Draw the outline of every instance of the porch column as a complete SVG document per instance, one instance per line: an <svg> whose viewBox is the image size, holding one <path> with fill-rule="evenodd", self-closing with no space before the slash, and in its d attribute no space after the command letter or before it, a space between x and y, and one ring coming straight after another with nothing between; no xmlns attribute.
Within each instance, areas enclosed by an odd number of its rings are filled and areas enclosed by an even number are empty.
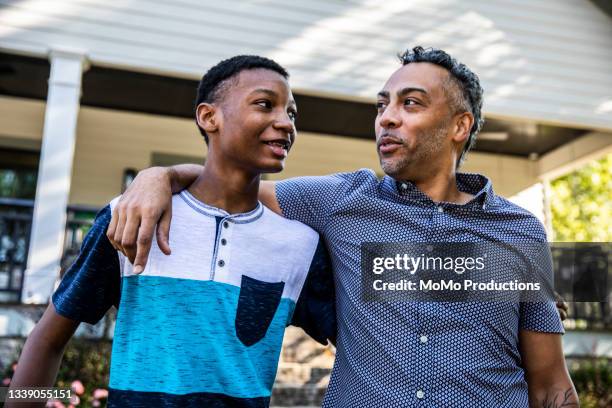
<svg viewBox="0 0 612 408"><path fill-rule="evenodd" d="M66 214L71 182L71 174L75 147L77 119L80 103L82 73L86 64L85 55L81 52L61 50L52 50L50 54L51 69L49 81L36 193L27 266L24 278L22 297L23 303L46 303L49 299L59 275L66 224Z"/></svg>

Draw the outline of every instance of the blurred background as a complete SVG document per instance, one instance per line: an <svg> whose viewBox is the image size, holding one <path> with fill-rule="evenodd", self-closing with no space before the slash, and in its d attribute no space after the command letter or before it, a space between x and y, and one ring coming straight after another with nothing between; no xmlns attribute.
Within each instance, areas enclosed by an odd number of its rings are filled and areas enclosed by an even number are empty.
<svg viewBox="0 0 612 408"><path fill-rule="evenodd" d="M0 373L4 386L10 383L14 362L28 333L39 318L64 269L73 260L97 210L123 191L139 170L150 166L205 162L206 148L192 118L196 84L205 71L222 59L239 54L257 54L272 58L288 69L298 108L298 139L284 172L270 179L330 173L368 167L380 172L373 140L375 95L398 65L397 53L416 45L440 47L471 67L480 76L485 92L485 125L463 171L483 173L492 179L496 192L533 212L545 225L551 242L609 242L612 233L612 2L608 0L410 0L323 0L301 1L259 0L226 2L197 0L0 0ZM609 291L606 302L572 302L563 341L567 360L584 407L612 406L612 322ZM273 406L319 406L333 364L334 348L320 347L297 329L288 329L273 396ZM103 406L114 317L112 311L96 326L82 325L68 351L57 383L80 391L80 406ZM612 256L608 250L606 266L611 264Z"/></svg>

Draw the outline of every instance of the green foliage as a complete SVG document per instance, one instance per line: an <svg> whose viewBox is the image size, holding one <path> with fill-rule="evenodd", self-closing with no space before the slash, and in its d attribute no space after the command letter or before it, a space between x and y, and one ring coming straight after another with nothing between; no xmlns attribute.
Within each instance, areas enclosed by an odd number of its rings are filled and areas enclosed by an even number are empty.
<svg viewBox="0 0 612 408"><path fill-rule="evenodd" d="M612 153L607 156L574 172L554 180L551 184L551 200L552 222L555 241L562 242L608 242L612 240Z"/></svg>
<svg viewBox="0 0 612 408"><path fill-rule="evenodd" d="M570 364L570 369L571 377L577 390L582 408L593 408L608 407L612 406L612 366L609 360L605 359L594 359Z"/></svg>
<svg viewBox="0 0 612 408"><path fill-rule="evenodd" d="M111 342L107 340L95 340L73 339L67 347L60 367L55 386L66 389L71 388L78 397L78 402L73 401L71 405L67 403L54 405L58 407L66 406L79 407L105 407L105 397L94 398L94 394L100 395L100 391L107 390L109 381ZM7 386L14 373L17 357L15 363L8 366L1 375L5 382L2 386ZM17 355L21 353L21 348L17 351Z"/></svg>
<svg viewBox="0 0 612 408"><path fill-rule="evenodd" d="M79 381L83 384L85 389L83 394L79 396L81 406L92 406L93 398L93 392L97 389L107 389L109 382L110 361L111 349L111 342L98 340L92 341L80 339L73 339L66 350L58 375L56 386L63 388L71 388L73 381Z"/></svg>

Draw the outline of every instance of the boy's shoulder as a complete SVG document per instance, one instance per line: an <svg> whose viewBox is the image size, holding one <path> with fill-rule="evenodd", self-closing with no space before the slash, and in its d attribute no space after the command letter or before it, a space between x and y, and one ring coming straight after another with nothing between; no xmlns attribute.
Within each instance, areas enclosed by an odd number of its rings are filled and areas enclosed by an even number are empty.
<svg viewBox="0 0 612 408"><path fill-rule="evenodd" d="M272 228L281 232L289 238L293 238L318 242L319 234L313 229L307 225L295 220L288 219L277 214L265 206L263 206L262 220L268 228Z"/></svg>

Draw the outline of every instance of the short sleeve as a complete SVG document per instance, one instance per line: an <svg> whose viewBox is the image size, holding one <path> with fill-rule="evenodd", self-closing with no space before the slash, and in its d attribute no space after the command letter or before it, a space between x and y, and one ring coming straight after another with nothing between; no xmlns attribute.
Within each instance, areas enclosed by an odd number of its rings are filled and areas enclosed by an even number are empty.
<svg viewBox="0 0 612 408"><path fill-rule="evenodd" d="M538 228L531 228L535 235L534 239L535 243L531 245L527 244L522 245L526 252L526 256L530 263L530 267L532 271L530 277L539 282L545 287L546 299L553 298L554 282L552 257L547 240L545 230L541 222L534 217L530 217L533 226L534 224ZM554 333L562 334L565 332L555 301L543 301L541 298L540 301L532 302L522 302L520 308L520 329L537 332Z"/></svg>
<svg viewBox="0 0 612 408"><path fill-rule="evenodd" d="M106 231L111 219L111 206L107 206L97 214L93 225L83 241L78 257L72 265L67 269L59 286L52 297L52 301L58 314L70 319L91 324L97 323L113 305L118 306L120 295L120 288L121 276L118 254L106 236Z"/></svg>
<svg viewBox="0 0 612 408"><path fill-rule="evenodd" d="M284 217L302 222L321 233L336 202L350 186L354 173L341 173L325 176L314 176L293 178L276 182L276 196Z"/></svg>
<svg viewBox="0 0 612 408"><path fill-rule="evenodd" d="M565 332L562 324L558 310L554 302L523 302L520 307L520 328L524 330L539 332L563 334Z"/></svg>
<svg viewBox="0 0 612 408"><path fill-rule="evenodd" d="M326 345L329 338L335 344L336 338L335 290L332 269L327 251L323 243L319 240L307 277L299 297L292 317L291 324L301 328L310 336L321 344Z"/></svg>

